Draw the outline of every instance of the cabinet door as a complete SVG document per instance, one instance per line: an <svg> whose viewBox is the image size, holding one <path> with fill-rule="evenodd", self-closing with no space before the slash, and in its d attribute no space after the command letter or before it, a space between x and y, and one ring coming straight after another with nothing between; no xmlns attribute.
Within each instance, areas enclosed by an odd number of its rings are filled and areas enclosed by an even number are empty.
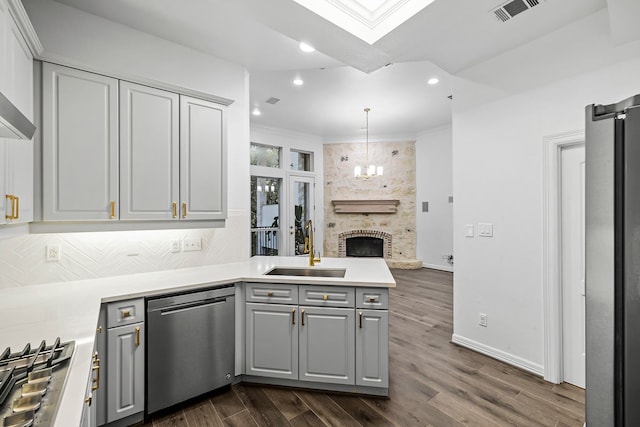
<svg viewBox="0 0 640 427"><path fill-rule="evenodd" d="M246 374L259 376L291 379L298 380L298 331L297 306L254 303L246 303L246 347L245 351L246 363Z"/></svg>
<svg viewBox="0 0 640 427"><path fill-rule="evenodd" d="M12 200L7 197L8 191L8 187L6 183L8 172L8 165L6 153L7 153L7 140L0 138L0 198L1 196L0 205L0 224L5 224L7 220L6 216L11 213L12 204Z"/></svg>
<svg viewBox="0 0 640 427"><path fill-rule="evenodd" d="M120 85L120 219L177 219L179 198L179 95L164 91L123 81Z"/></svg>
<svg viewBox="0 0 640 427"><path fill-rule="evenodd" d="M7 140L6 143L7 171L5 187L7 189L6 193L15 197L15 201L11 202L5 198L8 203L7 209L10 210L14 202L15 204L16 218L11 219L6 222L11 223L27 223L33 221L33 185L34 167L33 156L34 154L32 141L25 141Z"/></svg>
<svg viewBox="0 0 640 427"><path fill-rule="evenodd" d="M375 310L361 309L356 311L358 316L356 331L356 385L379 387L388 388L388 310Z"/></svg>
<svg viewBox="0 0 640 427"><path fill-rule="evenodd" d="M118 218L118 133L118 80L52 64L43 63L43 220L106 220Z"/></svg>
<svg viewBox="0 0 640 427"><path fill-rule="evenodd" d="M144 324L141 323L108 329L107 385L107 423L144 411L144 405Z"/></svg>
<svg viewBox="0 0 640 427"><path fill-rule="evenodd" d="M300 333L299 360L299 380L329 383L344 384L355 384L355 346L354 309L300 306Z"/></svg>
<svg viewBox="0 0 640 427"><path fill-rule="evenodd" d="M184 96L180 96L180 181L181 219L226 219L226 144L225 119L222 107L213 103Z"/></svg>
<svg viewBox="0 0 640 427"><path fill-rule="evenodd" d="M6 48L7 72L10 84L7 88L5 95L26 117L33 121L33 57L18 27L9 14L8 18L5 44Z"/></svg>

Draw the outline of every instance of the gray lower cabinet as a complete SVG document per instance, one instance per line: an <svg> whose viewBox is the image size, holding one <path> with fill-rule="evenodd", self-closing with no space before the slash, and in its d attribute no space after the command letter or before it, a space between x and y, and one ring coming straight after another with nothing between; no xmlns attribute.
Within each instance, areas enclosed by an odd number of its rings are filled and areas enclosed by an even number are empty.
<svg viewBox="0 0 640 427"><path fill-rule="evenodd" d="M107 422L109 423L144 411L144 368L145 360L144 337L144 323L136 323L129 325L111 328L107 331L107 345L108 349L107 360L108 365L107 374Z"/></svg>
<svg viewBox="0 0 640 427"><path fill-rule="evenodd" d="M389 383L388 374L388 310L357 309L357 313L356 344L356 385L388 388Z"/></svg>
<svg viewBox="0 0 640 427"><path fill-rule="evenodd" d="M300 306L300 328L299 365L300 371L299 380L316 382L354 385L355 372L355 349L354 310L346 308Z"/></svg>
<svg viewBox="0 0 640 427"><path fill-rule="evenodd" d="M298 335L297 306L259 303L246 303L246 374L252 375L276 378L293 379L298 380Z"/></svg>
<svg viewBox="0 0 640 427"><path fill-rule="evenodd" d="M388 289L329 286L250 283L246 285L245 375L277 378L310 383L344 385L383 389L388 389Z"/></svg>

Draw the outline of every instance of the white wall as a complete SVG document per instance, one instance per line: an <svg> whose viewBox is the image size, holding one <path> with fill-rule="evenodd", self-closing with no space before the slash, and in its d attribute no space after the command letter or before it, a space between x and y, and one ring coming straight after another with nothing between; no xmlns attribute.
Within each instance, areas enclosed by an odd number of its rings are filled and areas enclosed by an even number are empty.
<svg viewBox="0 0 640 427"><path fill-rule="evenodd" d="M316 208L315 210L314 245L317 250L323 249L324 235L324 210L322 207L324 196L323 159L323 142L321 137L313 135L282 129L252 125L250 138L253 143L282 147L282 154L283 158L282 163L284 169L280 172L283 179L289 174L294 174L298 171L291 171L289 164L289 153L291 149L313 152L313 166L315 177L316 190L315 197ZM281 222L283 233L287 233L287 225ZM269 168L267 168L268 172L275 172ZM284 191L288 191L288 186Z"/></svg>
<svg viewBox="0 0 640 427"><path fill-rule="evenodd" d="M235 100L228 108L228 208L229 218L224 229L170 231L54 234L22 236L0 241L0 288L20 285L185 267L247 259L249 255L249 117L248 113L249 91L248 72L242 67L77 10L55 2L32 0L25 0L24 5L44 47L46 58L55 58L57 62L115 74L141 78ZM183 237L203 237L204 251L195 253L170 253L169 240ZM58 263L45 263L44 255L46 243L60 243L62 247L62 260ZM138 252L138 256L128 256L132 252Z"/></svg>
<svg viewBox="0 0 640 427"><path fill-rule="evenodd" d="M448 126L430 130L418 135L416 142L416 215L417 247L417 259L422 260L424 267L449 271L453 271L453 265L443 259L443 254L453 254L453 203L449 203L449 197L453 195L452 152L452 128ZM428 212L422 212L422 202L428 202Z"/></svg>
<svg viewBox="0 0 640 427"><path fill-rule="evenodd" d="M455 255L454 300L454 341L491 354L541 374L543 370L543 302L542 297L543 137L585 128L584 108L587 104L616 102L640 92L640 79L633 77L640 75L640 56L629 60L492 102L462 110L454 105L453 122L454 251ZM494 224L494 238L476 237L467 239L464 235L464 225L485 222ZM479 312L488 314L488 327L478 327ZM456 91L464 90L474 83L460 80Z"/></svg>

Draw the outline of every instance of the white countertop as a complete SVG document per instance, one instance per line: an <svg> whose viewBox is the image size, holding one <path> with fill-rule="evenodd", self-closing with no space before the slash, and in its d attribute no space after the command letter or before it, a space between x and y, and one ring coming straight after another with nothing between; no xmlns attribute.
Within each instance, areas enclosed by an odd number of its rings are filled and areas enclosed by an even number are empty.
<svg viewBox="0 0 640 427"><path fill-rule="evenodd" d="M245 282L340 285L376 287L395 287L395 282L384 260L380 258L325 258L313 268L318 269L346 268L345 278L276 276L264 276L266 272L275 267L304 267L308 265L308 257L255 257L242 262L85 280L20 287L0 290L0 351L9 346L15 351L23 348L26 343L38 344L44 339L50 344L59 336L62 342L76 340L76 347L56 419L55 426L79 426L90 368L91 353L94 347L95 333L101 303L137 297L184 291L226 283Z"/></svg>

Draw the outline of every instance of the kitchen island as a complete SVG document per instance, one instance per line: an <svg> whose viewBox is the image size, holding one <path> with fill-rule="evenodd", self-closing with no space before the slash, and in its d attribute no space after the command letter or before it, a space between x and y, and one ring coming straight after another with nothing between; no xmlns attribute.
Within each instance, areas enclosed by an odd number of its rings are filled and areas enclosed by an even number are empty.
<svg viewBox="0 0 640 427"><path fill-rule="evenodd" d="M62 341L76 341L76 347L56 419L56 426L78 425L80 421L95 340L96 327L101 305L108 302L180 292L187 292L232 283L238 284L251 283L255 284L312 285L360 288L395 288L395 282L383 259L343 258L324 258L321 263L312 268L316 270L344 270L344 277L265 275L275 267L305 269L309 260L305 257L254 257L243 262L131 275L12 288L0 291L0 311L2 318L0 325L0 346L18 349L28 342L37 343L44 339L52 341L59 336ZM242 375L244 368L244 306L244 297L235 305L241 309L236 311L236 376ZM245 292L241 284L237 290Z"/></svg>

